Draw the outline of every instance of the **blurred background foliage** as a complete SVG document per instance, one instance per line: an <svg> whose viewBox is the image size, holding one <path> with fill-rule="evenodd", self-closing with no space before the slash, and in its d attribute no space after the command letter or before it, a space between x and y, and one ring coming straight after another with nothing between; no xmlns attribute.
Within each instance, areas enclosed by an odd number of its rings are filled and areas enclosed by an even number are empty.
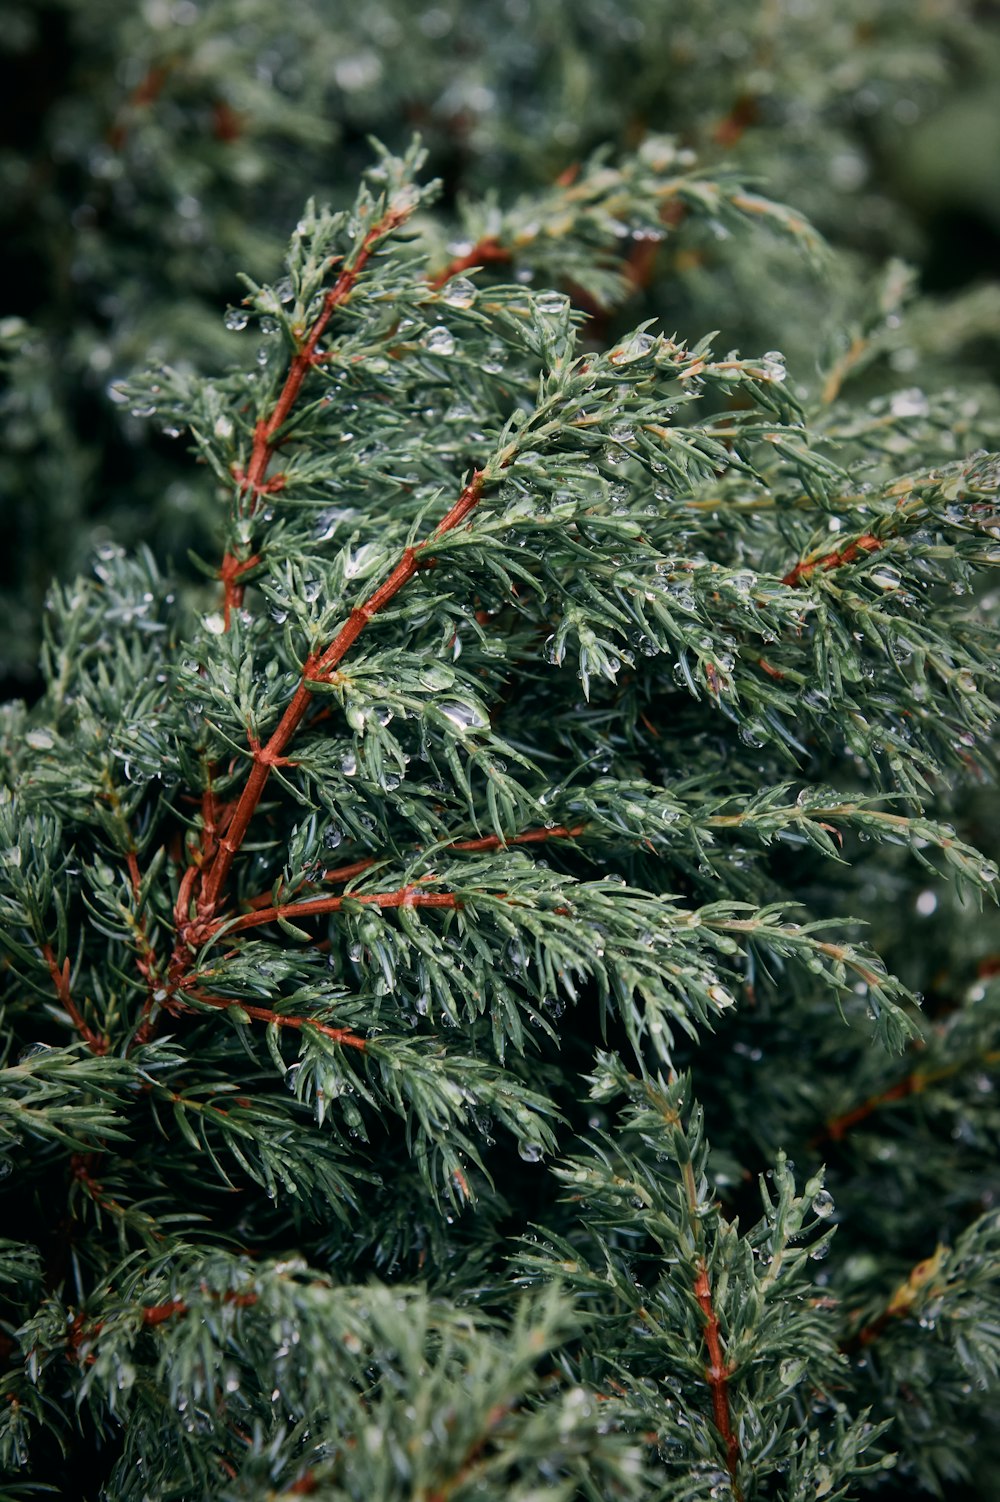
<svg viewBox="0 0 1000 1502"><path fill-rule="evenodd" d="M703 165L732 164L811 219L833 247L821 270L778 236L734 237L722 222L676 219L664 243L628 246L631 293L615 311L591 308L597 333L650 315L689 338L720 329L719 345L785 351L793 379L807 386L832 349L849 351L890 256L912 263L925 296L897 340L882 337L881 364L892 378L959 386L981 404L999 368L1000 290L989 280L1000 246L1000 121L994 102L1000 71L1000 8L990 0L779 0L507 0L494 3L312 0L149 0L126 6L106 0L10 0L0 5L0 84L6 104L0 180L6 271L0 321L4 447L0 468L5 547L0 572L0 677L8 691L32 695L42 600L50 579L82 567L97 542L151 540L180 563L212 526L213 489L161 427L113 401L114 382L153 359L214 369L243 355L220 315L241 293L235 274L272 275L306 196L343 204L370 157L370 133L397 149L418 130L444 183L443 215L460 247L463 204L486 199L506 205L542 189L604 144L618 159L653 133L670 134ZM862 378L878 390L879 361Z"/></svg>

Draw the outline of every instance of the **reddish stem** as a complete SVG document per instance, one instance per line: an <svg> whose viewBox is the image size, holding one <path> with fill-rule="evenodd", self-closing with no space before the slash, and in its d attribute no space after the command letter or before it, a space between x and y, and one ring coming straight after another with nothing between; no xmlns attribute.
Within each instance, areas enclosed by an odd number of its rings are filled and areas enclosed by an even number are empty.
<svg viewBox="0 0 1000 1502"><path fill-rule="evenodd" d="M101 1055L106 1054L108 1045L107 1040L101 1038L89 1027L72 998L70 988L70 963L68 956L60 969L52 947L48 944L43 944L40 950L47 964L59 1001L73 1022L80 1035L94 1054Z"/></svg>
<svg viewBox="0 0 1000 1502"><path fill-rule="evenodd" d="M366 1047L365 1040L348 1029L332 1027L314 1019L279 1013L270 1009L248 1004L237 998L232 998L192 991L192 999L209 1006L222 1010L238 1007L254 1020L265 1022L276 1027L302 1031L307 1028L314 1029L342 1046L364 1051Z"/></svg>
<svg viewBox="0 0 1000 1502"><path fill-rule="evenodd" d="M500 243L495 237L483 237L465 254L454 258L439 272L428 278L428 285L433 289L437 290L453 277L467 270L485 265L490 262L503 263L511 261L511 250Z"/></svg>
<svg viewBox="0 0 1000 1502"><path fill-rule="evenodd" d="M321 879L327 882L345 882L365 872L377 863L375 856L358 860L351 864L322 872ZM271 891L257 895L246 902L248 909L256 910L273 905ZM304 882L294 891L300 891Z"/></svg>
<svg viewBox="0 0 1000 1502"><path fill-rule="evenodd" d="M416 574L421 556L451 530L460 525L478 502L485 482L485 472L476 470L454 506L423 542L406 549L397 567L362 605L352 610L344 626L321 656L307 660L299 687L265 746L253 745L254 764L233 813L231 821L204 880L199 907L199 919L207 922L216 912L232 862L241 845L274 766L284 763L284 753L314 698L310 683L326 681L372 618L389 603Z"/></svg>
<svg viewBox="0 0 1000 1502"><path fill-rule="evenodd" d="M108 142L113 151L122 151L128 135L126 120L128 112L151 105L158 99L166 83L169 70L165 64L153 64L133 90L108 132Z"/></svg>
<svg viewBox="0 0 1000 1502"><path fill-rule="evenodd" d="M719 1322L713 1303L711 1287L705 1262L700 1260L694 1290L705 1320L705 1340L710 1363L705 1372L711 1394L714 1421L725 1448L727 1468L732 1481L735 1498L740 1499L741 1493L737 1483L737 1472L740 1455L738 1440L732 1426L729 1401L728 1384L731 1369L725 1360L722 1348Z"/></svg>
<svg viewBox="0 0 1000 1502"><path fill-rule="evenodd" d="M223 606L224 628L228 632L231 622L232 611L242 604L245 589L239 582L242 576L253 569L261 561L259 553L242 561L233 554L227 551L224 556L218 574L223 584Z"/></svg>
<svg viewBox="0 0 1000 1502"><path fill-rule="evenodd" d="M318 897L260 909L243 915L228 924L220 920L199 931L198 938L205 943L225 925L226 936L283 919L293 919L341 911L345 903L357 903L385 909L408 907L446 908L457 910L463 905L454 894L446 892L421 892L410 884L392 892Z"/></svg>
<svg viewBox="0 0 1000 1502"><path fill-rule="evenodd" d="M291 362L279 396L269 416L256 423L249 462L244 470L236 470L241 495L250 494L249 513L254 513L261 495L284 488L284 476L265 477L278 445L280 431L289 418L309 370L318 362L317 347L336 308L347 300L379 241L409 217L411 209L390 209L366 234L351 265L343 268L324 298L320 312L306 334ZM244 590L239 577L254 565L259 559L241 560L227 551L220 570L224 588L223 611L225 629L229 629L232 611L242 604Z"/></svg>
<svg viewBox="0 0 1000 1502"><path fill-rule="evenodd" d="M925 1087L926 1079L914 1071L883 1091L873 1095L854 1108L830 1119L814 1140L814 1145L820 1145L826 1141L839 1142L853 1128L887 1104L904 1099L913 1094L918 1093Z"/></svg>
<svg viewBox="0 0 1000 1502"><path fill-rule="evenodd" d="M857 560L861 556L881 550L884 545L882 541L870 533L866 533L840 550L836 550L814 559L798 563L782 578L782 583L794 587L809 580L812 574L818 570L827 572Z"/></svg>
<svg viewBox="0 0 1000 1502"><path fill-rule="evenodd" d="M183 1316L189 1312L190 1306L182 1299L176 1298L158 1305L144 1306L142 1310L143 1325L154 1327L177 1317ZM258 1295L254 1293L238 1293L230 1291L221 1296L220 1302L237 1307L252 1307L258 1303Z"/></svg>
<svg viewBox="0 0 1000 1502"><path fill-rule="evenodd" d="M847 1353L856 1351L872 1343L880 1337L893 1320L908 1317L942 1271L942 1265L949 1249L940 1245L934 1255L923 1259L912 1267L906 1279L898 1285L884 1309L872 1320L858 1329L855 1334L841 1344L841 1350Z"/></svg>
<svg viewBox="0 0 1000 1502"><path fill-rule="evenodd" d="M560 826L528 830L518 835L507 837L494 835L468 840L452 842L447 848L473 852L488 851L509 846L544 842L551 839L574 838L582 834L587 826L582 823L572 827Z"/></svg>
<svg viewBox="0 0 1000 1502"><path fill-rule="evenodd" d="M241 479L241 492L251 492L250 513L254 511L260 494L265 488L265 476L277 445L277 436L290 415L308 371L317 361L316 348L336 308L349 297L377 242L406 220L411 210L390 209L366 234L352 264L343 268L334 284L326 293L321 310L291 362L284 384L270 416L256 425L249 464Z"/></svg>
<svg viewBox="0 0 1000 1502"><path fill-rule="evenodd" d="M520 834L507 837L493 835L476 839L450 842L439 848L473 852L487 851L523 844L539 843L550 839L574 838L582 834L586 827L583 823L572 827L558 826L550 828L528 830ZM324 871L321 878L325 882L345 882L377 865L377 857L369 857L339 868ZM247 905L253 910L272 906L272 897L269 891L250 899Z"/></svg>

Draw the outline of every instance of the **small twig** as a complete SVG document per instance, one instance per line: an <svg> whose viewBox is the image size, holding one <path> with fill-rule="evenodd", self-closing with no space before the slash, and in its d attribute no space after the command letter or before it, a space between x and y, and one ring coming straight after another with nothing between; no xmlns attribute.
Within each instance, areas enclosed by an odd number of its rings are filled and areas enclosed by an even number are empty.
<svg viewBox="0 0 1000 1502"><path fill-rule="evenodd" d="M711 1392L714 1422L725 1447L726 1463L732 1483L734 1496L740 1502L741 1492L737 1482L737 1472L740 1455L738 1439L732 1427L728 1389L728 1384L731 1368L725 1360L721 1343L719 1322L714 1306L706 1262L700 1259L694 1289L705 1320L705 1340L710 1363L704 1372Z"/></svg>
<svg viewBox="0 0 1000 1502"><path fill-rule="evenodd" d="M933 1255L918 1262L896 1289L882 1312L869 1322L860 1327L840 1348L846 1353L852 1353L873 1343L895 1319L908 1315L929 1284L937 1277L950 1251L949 1247L939 1244Z"/></svg>
<svg viewBox="0 0 1000 1502"><path fill-rule="evenodd" d="M843 548L822 555L816 558L799 562L781 579L783 584L794 587L808 580L816 570L827 572L854 561L864 555L881 550L885 543L870 533L866 533Z"/></svg>
<svg viewBox="0 0 1000 1502"><path fill-rule="evenodd" d="M848 349L836 361L829 371L821 393L821 400L826 405L832 404L838 396L845 380L852 370L868 349L868 341L860 335L855 335Z"/></svg>
<svg viewBox="0 0 1000 1502"><path fill-rule="evenodd" d="M125 145L128 135L128 126L126 122L129 113L151 106L160 96L169 76L170 66L161 63L152 65L129 95L108 132L108 143L115 152L121 151Z"/></svg>
<svg viewBox="0 0 1000 1502"><path fill-rule="evenodd" d="M47 964L58 998L80 1035L94 1054L100 1056L107 1052L108 1042L93 1031L86 1022L72 997L70 989L70 962L68 956L60 969L51 945L45 943L41 948L41 952Z"/></svg>
<svg viewBox="0 0 1000 1502"><path fill-rule="evenodd" d="M349 298L378 241L407 219L412 209L389 210L366 234L352 263L344 267L326 294L319 314L305 335L291 362L279 396L268 417L256 423L249 462L245 468L236 471L240 494L250 496L248 510L251 515L255 512L261 495L284 487L284 476L265 477L279 443L279 434L290 416L308 373L317 362L317 348L335 310ZM229 628L233 609L242 603L244 590L239 580L258 560L242 560L227 551L218 572L224 587L223 611L225 630Z"/></svg>
<svg viewBox="0 0 1000 1502"><path fill-rule="evenodd" d="M230 921L218 920L196 932L199 942L208 942L220 929L225 928L226 936L283 919L288 920L340 911L345 904L354 903L386 909L405 907L449 908L454 910L462 907L462 903L454 894L446 892L422 892L411 884L390 892L316 897L255 910Z"/></svg>
<svg viewBox="0 0 1000 1502"><path fill-rule="evenodd" d="M933 1071L914 1070L883 1090L875 1093L855 1107L828 1120L812 1140L810 1146L817 1147L826 1142L839 1142L856 1126L884 1107L925 1092L932 1085L955 1076L973 1063L979 1067L988 1067L1000 1064L1000 1050L989 1050L971 1060L961 1060Z"/></svg>
<svg viewBox="0 0 1000 1502"><path fill-rule="evenodd" d="M312 1029L331 1039L342 1046L364 1051L366 1047L365 1040L348 1029L334 1027L311 1018L279 1013L267 1008L252 1005L238 998L224 997L192 990L188 993L191 999L207 1006L222 1010L237 1008L254 1020L261 1021L279 1028L286 1028L297 1031Z"/></svg>
<svg viewBox="0 0 1000 1502"><path fill-rule="evenodd" d="M509 262L512 258L512 251L503 245L494 237L483 237L467 253L456 257L438 272L428 278L428 284L432 289L437 290L453 277L473 268L479 267L491 262L496 263Z"/></svg>
<svg viewBox="0 0 1000 1502"><path fill-rule="evenodd" d="M572 827L558 826L550 828L533 829L511 836L493 835L474 839L453 841L436 848L477 853L526 844L539 843L549 840L574 838L584 833L586 825L580 824ZM368 857L341 867L324 871L321 876L322 881L328 883L342 883L352 879L378 864L378 857ZM245 905L253 910L272 906L272 892L267 892L249 899ZM422 847L417 847L414 853L418 854Z"/></svg>

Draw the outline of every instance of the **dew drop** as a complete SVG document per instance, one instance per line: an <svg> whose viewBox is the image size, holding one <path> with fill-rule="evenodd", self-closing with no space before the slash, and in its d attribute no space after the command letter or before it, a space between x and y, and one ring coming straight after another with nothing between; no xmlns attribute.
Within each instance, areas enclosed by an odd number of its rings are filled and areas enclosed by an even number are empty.
<svg viewBox="0 0 1000 1502"><path fill-rule="evenodd" d="M455 308L464 309L470 307L476 299L477 289L470 279L463 277L456 277L449 281L442 290L441 295L442 300L448 305Z"/></svg>
<svg viewBox="0 0 1000 1502"><path fill-rule="evenodd" d="M834 1198L826 1189L821 1189L813 1197L811 1203L814 1212L820 1219L828 1219L834 1212Z"/></svg>
<svg viewBox="0 0 1000 1502"><path fill-rule="evenodd" d="M890 414L895 417L907 417L926 416L930 410L926 395L918 388L909 388L898 392L893 395L890 402Z"/></svg>
<svg viewBox="0 0 1000 1502"><path fill-rule="evenodd" d="M626 364L644 357L650 353L655 343L653 337L644 332L637 332L629 339L612 351L609 357L611 363L617 365Z"/></svg>
<svg viewBox="0 0 1000 1502"><path fill-rule="evenodd" d="M432 663L420 669L419 677L422 685L432 690L447 689L454 683L455 675L453 671L445 665Z"/></svg>
<svg viewBox="0 0 1000 1502"><path fill-rule="evenodd" d="M795 1385L804 1373L807 1364L805 1359L801 1357L789 1357L779 1363L778 1373L780 1382L787 1387Z"/></svg>
<svg viewBox="0 0 1000 1502"><path fill-rule="evenodd" d="M472 705L458 702L444 702L437 706L438 710L463 734L473 729L485 727L488 723L487 719Z"/></svg>
<svg viewBox="0 0 1000 1502"><path fill-rule="evenodd" d="M439 326L429 330L422 340L423 346L428 352L438 356L447 357L453 355L456 347L454 337L448 329Z"/></svg>

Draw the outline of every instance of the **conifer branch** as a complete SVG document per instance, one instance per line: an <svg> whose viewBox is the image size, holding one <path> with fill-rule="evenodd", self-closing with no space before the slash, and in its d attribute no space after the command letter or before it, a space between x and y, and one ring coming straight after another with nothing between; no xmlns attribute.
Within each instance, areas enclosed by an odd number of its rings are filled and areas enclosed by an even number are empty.
<svg viewBox="0 0 1000 1502"><path fill-rule="evenodd" d="M280 433L290 416L306 377L317 360L317 347L336 309L348 299L379 242L406 221L413 212L414 204L403 208L392 207L367 231L353 260L345 266L324 298L320 313L310 327L292 360L279 396L269 416L258 421L255 428L250 459L245 471L237 475L241 493L250 495L249 508L252 515L264 490L268 468L278 446Z"/></svg>
<svg viewBox="0 0 1000 1502"><path fill-rule="evenodd" d="M248 513L253 516L262 495L283 488L285 477L277 475L268 478L267 472L281 440L281 432L288 421L309 372L317 362L318 345L335 311L349 299L356 283L379 243L409 218L416 203L403 207L390 207L366 233L352 261L344 267L324 297L320 312L304 336L292 360L277 400L268 417L259 419L255 427L250 457L245 469L238 468L235 473L241 496L249 496ZM227 550L219 570L224 589L223 608L225 629L229 630L232 610L242 604L244 590L239 580L258 563L257 556L241 561Z"/></svg>
<svg viewBox="0 0 1000 1502"><path fill-rule="evenodd" d="M963 948L970 918L904 888L909 867L987 895L996 866L956 832L989 827L957 802L963 779L989 761L997 650L977 581L995 563L999 464L986 407L942 385L907 329L908 390L829 406L843 379L904 337L881 331L900 298L882 289L877 318L831 335L835 364L820 395L793 379L802 350L744 359L732 348L760 331L755 309L718 308L724 346L659 332L650 301L608 349L579 311L641 298L665 236L699 217L719 244L690 252L705 284L730 229L762 217L809 245L802 218L747 191L742 172L704 173L679 141L649 136L618 162L604 154L511 205L456 197L458 226L420 214L411 244L379 244L423 203L420 149L378 160L351 210L305 209L279 282L252 290L226 327L260 321L259 368L202 379L190 352L151 373L127 392L134 417L188 432L230 503L213 612L187 574L162 578L151 555L101 546L93 577L56 588L46 620L43 697L0 713L0 941L7 1036L0 1065L0 1201L17 1206L0 1258L6 1320L0 1464L72 1488L74 1471L46 1454L72 1428L72 1458L95 1452L108 1495L306 1494L340 1486L449 1502L469 1490L640 1498L742 1488L799 1501L878 1488L889 1445L922 1498L960 1472L969 1421L997 1400L1000 1219L993 1211L903 1280L908 1249L950 1235L956 1211L993 1193L996 989L972 987L898 1076L868 1053L869 1036L900 1050L914 1037L917 1001L891 972L894 948ZM781 1142L839 1143L867 1123L866 1144L798 1184ZM203 95L202 136L263 133L256 112L212 111L217 85ZM887 956L847 941L859 890ZM711 1147L693 1076L676 1074L679 1053L710 1074ZM812 1265L833 1250L833 1287L866 1288L844 1312ZM758 1221L743 1218L761 1143L769 1144ZM925 1102L894 1132L890 1108L918 1094ZM832 1057L844 1065L835 1097L816 1075ZM523 1208L538 1221L516 1250L509 1235ZM850 834L899 848L859 858ZM710 126L741 96L730 90L711 104ZM209 193L185 203L210 228ZM740 106L717 132L739 139ZM241 610L251 580L266 608Z"/></svg>
<svg viewBox="0 0 1000 1502"><path fill-rule="evenodd" d="M714 1302L706 1258L703 1248L702 1201L680 1111L651 1080L645 1080L642 1087L646 1099L660 1117L685 1143L683 1159L679 1166L694 1238L699 1247L695 1268L694 1292L704 1320L704 1339L709 1361L704 1374L711 1396L714 1423L724 1448L726 1464L736 1502L742 1502L742 1492L738 1480L740 1453L738 1438L733 1426L728 1382L733 1370L723 1350L719 1322Z"/></svg>
<svg viewBox="0 0 1000 1502"><path fill-rule="evenodd" d="M297 1031L312 1029L342 1046L364 1051L367 1042L349 1029L333 1027L316 1019L283 1013L248 1003L243 999L219 996L191 988L184 990L183 995L203 1005L220 1010L235 1009L237 1013L275 1027ZM182 1000L177 1003L183 1008L186 1004Z"/></svg>
<svg viewBox="0 0 1000 1502"><path fill-rule="evenodd" d="M203 942L208 942L222 928L227 936L272 922L338 912L347 903L356 903L386 909L402 907L459 909L464 905L454 894L445 892L421 892L415 885L410 884L391 892L381 893L353 893L348 896L317 897L256 910L231 920L220 920L198 933Z"/></svg>
<svg viewBox="0 0 1000 1502"><path fill-rule="evenodd" d="M472 839L449 841L435 848L478 853L555 840L579 838L585 831L587 825L579 824L573 827L557 826L532 829L510 836L491 835ZM342 883L350 880L379 864L379 857L370 857L333 869L322 871L320 878L325 883ZM272 892L266 892L247 900L246 906L253 910L272 906ZM413 853L419 854L419 846Z"/></svg>
<svg viewBox="0 0 1000 1502"><path fill-rule="evenodd" d="M564 826L547 826L537 829L532 829L509 837L496 835L487 836L475 839L459 840L450 843L443 848L469 852L485 852L513 846L542 843L552 840L573 839L579 837L585 833L587 826L582 823L570 827Z"/></svg>
<svg viewBox="0 0 1000 1502"><path fill-rule="evenodd" d="M218 906L233 859L240 848L274 766L283 764L284 754L315 696L310 683L325 682L375 615L387 605L416 574L424 554L452 530L461 524L478 503L486 478L486 471L476 470L452 508L424 541L406 549L397 567L360 607L356 607L339 633L324 651L306 661L299 687L265 746L252 745L254 765L203 882L198 904L199 922L210 922Z"/></svg>

